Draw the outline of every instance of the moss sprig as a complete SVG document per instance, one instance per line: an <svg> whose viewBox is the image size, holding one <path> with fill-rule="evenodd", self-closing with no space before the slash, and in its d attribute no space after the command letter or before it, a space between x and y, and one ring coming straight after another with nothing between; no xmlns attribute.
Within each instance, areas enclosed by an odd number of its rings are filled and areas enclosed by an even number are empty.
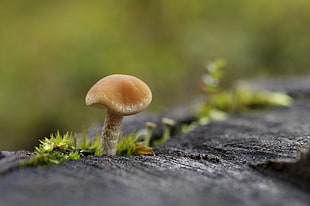
<svg viewBox="0 0 310 206"><path fill-rule="evenodd" d="M130 155L128 156L135 155L153 155L154 157L155 153L152 150L146 143L146 141L144 141L145 136L134 133L132 133L125 137L121 138L118 144L117 145L117 150L116 154L119 155Z"/></svg>

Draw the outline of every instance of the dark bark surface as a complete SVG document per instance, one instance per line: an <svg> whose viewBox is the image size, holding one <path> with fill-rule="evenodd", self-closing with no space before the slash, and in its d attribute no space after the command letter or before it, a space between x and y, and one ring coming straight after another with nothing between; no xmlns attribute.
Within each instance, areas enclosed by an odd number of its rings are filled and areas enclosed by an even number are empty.
<svg viewBox="0 0 310 206"><path fill-rule="evenodd" d="M269 205L281 205L308 206L310 202L310 156L307 152L310 147L310 99L305 91L302 98L296 99L290 108L277 107L258 112L253 112L230 116L227 120L198 127L190 133L175 135L167 142L153 149L157 156L106 156L88 157L78 160L71 160L63 164L42 168L26 168L11 170L4 170L4 166L12 163L16 157L25 158L30 154L26 152L12 153L4 152L0 153L0 169L7 171L0 176L0 205L138 205ZM145 121L160 122L160 117L139 115L125 120L123 128L125 132L139 128L143 128ZM166 116L174 117L179 122L186 122L191 120L188 111L184 109L173 111ZM93 133L101 127L95 126L90 129L88 133ZM297 88L289 93L300 92Z"/></svg>

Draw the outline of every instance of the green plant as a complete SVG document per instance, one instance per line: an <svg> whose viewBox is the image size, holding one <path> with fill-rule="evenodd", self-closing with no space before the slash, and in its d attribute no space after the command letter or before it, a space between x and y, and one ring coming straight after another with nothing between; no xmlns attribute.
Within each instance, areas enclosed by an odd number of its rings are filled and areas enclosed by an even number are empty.
<svg viewBox="0 0 310 206"><path fill-rule="evenodd" d="M249 85L245 83L236 86L229 90L222 89L221 84L220 85L223 75L222 69L226 64L225 60L219 59L206 65L207 73L203 76L202 80L202 84L201 88L205 95L205 100L203 104L200 108L198 113L200 118L204 117L208 117L211 119L218 117L214 113L214 111L218 111L228 113L234 113L252 109L259 109L264 108L270 106L289 106L292 100L289 96L283 93L279 92L272 92L265 90L251 90Z"/></svg>
<svg viewBox="0 0 310 206"><path fill-rule="evenodd" d="M82 150L83 151L88 151L92 153L97 156L102 154L102 146L101 139L99 135L96 135L93 141L88 138L85 131L82 134L81 140L77 138L77 134L74 134L74 147Z"/></svg>
<svg viewBox="0 0 310 206"><path fill-rule="evenodd" d="M124 137L121 138L117 145L117 149L116 154L119 155L145 155L143 154L155 155L155 154L150 147L151 143L151 139L153 132L157 125L155 123L151 122L146 122L145 125L145 129L139 130L138 132L129 134L128 136Z"/></svg>
<svg viewBox="0 0 310 206"><path fill-rule="evenodd" d="M291 97L281 92L273 92L265 90L252 90L248 84L244 83L238 85L228 90L223 89L221 82L223 77L223 73L222 68L226 66L226 62L222 59L218 59L206 65L206 73L202 77L202 81L200 85L200 88L204 94L204 100L202 105L197 109L196 114L198 120L189 125L185 125L182 129L183 132L188 132L195 128L199 124L206 124L210 121L217 120L224 120L227 116L228 113L236 113L256 109L260 109L265 108L271 106L289 106L292 101Z"/></svg>
<svg viewBox="0 0 310 206"><path fill-rule="evenodd" d="M58 130L55 134L51 134L49 138L45 137L45 138L39 141L39 146L35 148L34 155L29 159L20 161L21 166L45 166L51 164L59 164L68 160L73 159L79 159L83 157L93 155L97 156L102 154L102 145L100 136L96 135L93 139L88 138L85 132L82 133L80 139L76 133L68 132L62 135ZM149 148L149 140L152 134L153 129L155 124L151 123L147 123L146 126L147 130L146 134L142 134L132 133L125 137L123 136L117 145L117 155L141 155L148 154L155 155L151 148ZM146 142L145 139L149 139Z"/></svg>
<svg viewBox="0 0 310 206"><path fill-rule="evenodd" d="M42 166L52 164L59 164L66 161L70 159L79 159L85 156L92 155L100 155L101 148L98 134L93 141L87 140L86 134L84 132L80 141L77 137L77 134L72 134L72 132L67 132L64 134L62 136L58 130L55 134L51 134L49 138L45 138L39 141L40 143L38 147L35 147L35 151L33 157L27 160L23 160L20 162L22 166Z"/></svg>
<svg viewBox="0 0 310 206"><path fill-rule="evenodd" d="M116 154L119 155L141 155L146 154L155 155L151 148L150 148L145 145L144 144L142 135L137 135L136 133L132 133L125 137L121 138L117 146Z"/></svg>

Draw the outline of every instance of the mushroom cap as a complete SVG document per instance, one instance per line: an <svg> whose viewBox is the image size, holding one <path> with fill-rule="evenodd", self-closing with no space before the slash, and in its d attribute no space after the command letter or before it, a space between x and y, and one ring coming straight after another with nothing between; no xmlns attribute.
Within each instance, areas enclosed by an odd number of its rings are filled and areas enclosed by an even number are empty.
<svg viewBox="0 0 310 206"><path fill-rule="evenodd" d="M85 99L86 105L95 107L108 109L111 112L125 116L135 114L141 111L147 107L150 103L152 99L152 94L150 88L141 80L135 77L130 75L115 74L113 75L107 76L98 81L88 92Z"/></svg>

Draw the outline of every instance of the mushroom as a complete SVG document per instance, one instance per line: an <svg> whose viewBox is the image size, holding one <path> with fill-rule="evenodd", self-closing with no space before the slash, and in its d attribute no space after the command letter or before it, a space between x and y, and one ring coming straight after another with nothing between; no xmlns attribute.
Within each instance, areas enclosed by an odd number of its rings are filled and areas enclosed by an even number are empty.
<svg viewBox="0 0 310 206"><path fill-rule="evenodd" d="M162 117L163 130L163 134L161 138L153 142L155 143L152 144L156 145L161 144L169 140L171 135L171 128L176 122L172 119L164 117L163 119Z"/></svg>
<svg viewBox="0 0 310 206"><path fill-rule="evenodd" d="M146 108L150 103L152 99L152 94L150 88L141 80L133 76L129 75L117 74L107 76L98 81L93 87L91 87L86 96L86 105L95 107L99 108L103 108L107 110L106 114L106 118L104 124L101 135L102 147L102 153L108 155L116 155L116 147L120 134L120 130L123 117L124 116L132 115L140 112Z"/></svg>
<svg viewBox="0 0 310 206"><path fill-rule="evenodd" d="M146 122L146 133L144 141L145 145L149 147L150 145L152 134L153 130L158 126L155 123L151 122Z"/></svg>

